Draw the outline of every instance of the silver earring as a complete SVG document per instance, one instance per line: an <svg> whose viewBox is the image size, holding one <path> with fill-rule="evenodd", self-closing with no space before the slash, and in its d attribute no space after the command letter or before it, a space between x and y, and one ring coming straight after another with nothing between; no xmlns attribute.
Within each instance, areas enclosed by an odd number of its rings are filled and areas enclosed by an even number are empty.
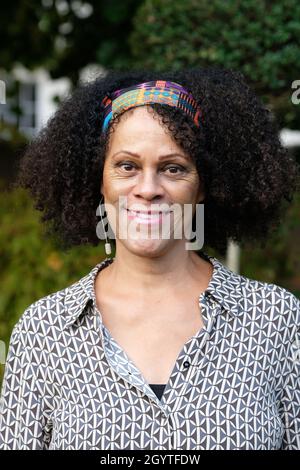
<svg viewBox="0 0 300 470"><path fill-rule="evenodd" d="M102 215L102 208L101 210L101 218L103 229L105 236L106 241L105 244L105 249L106 255L111 255L111 245L109 241L108 241L106 229L105 229L103 220L104 212ZM103 205L104 203L104 196L102 196L102 199L100 203L101 205L103 200Z"/></svg>

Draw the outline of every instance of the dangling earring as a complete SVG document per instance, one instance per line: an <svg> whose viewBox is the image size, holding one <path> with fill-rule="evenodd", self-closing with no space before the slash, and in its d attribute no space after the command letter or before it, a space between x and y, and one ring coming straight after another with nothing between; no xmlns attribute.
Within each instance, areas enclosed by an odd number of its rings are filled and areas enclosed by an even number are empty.
<svg viewBox="0 0 300 470"><path fill-rule="evenodd" d="M106 241L105 245L105 249L106 255L111 255L111 245L108 240L107 235L106 229L105 229L103 220L104 212L102 215L102 207L101 209L101 213L100 213L103 229L105 236ZM102 199L100 203L101 205L103 201L104 203L104 196L102 196Z"/></svg>

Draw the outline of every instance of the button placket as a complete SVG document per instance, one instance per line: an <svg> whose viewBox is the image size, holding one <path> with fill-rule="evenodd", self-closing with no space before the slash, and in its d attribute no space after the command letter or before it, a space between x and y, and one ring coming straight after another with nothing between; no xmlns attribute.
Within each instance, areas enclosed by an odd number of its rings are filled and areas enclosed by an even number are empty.
<svg viewBox="0 0 300 470"><path fill-rule="evenodd" d="M199 345L198 352L194 358L194 367L190 368L190 372L188 376L188 380L191 381L194 376L198 371L199 367L203 367L204 363L208 358L208 350L209 342L216 320L219 310L217 309L221 306L215 301L213 297L209 292L205 292L204 301L202 305L205 310L204 314L206 319L207 319L204 328L203 326L204 334ZM208 309L212 309L209 315L208 313Z"/></svg>

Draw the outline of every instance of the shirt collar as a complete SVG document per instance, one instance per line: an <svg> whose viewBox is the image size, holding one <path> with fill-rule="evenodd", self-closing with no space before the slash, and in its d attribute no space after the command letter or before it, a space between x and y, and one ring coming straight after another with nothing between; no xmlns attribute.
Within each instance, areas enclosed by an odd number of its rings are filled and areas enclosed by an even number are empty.
<svg viewBox="0 0 300 470"><path fill-rule="evenodd" d="M240 311L240 301L242 297L241 286L241 275L235 273L226 267L221 261L214 257L208 255L202 251L199 255L213 264L213 272L208 286L203 295L217 302L231 315L236 316ZM65 315L65 329L75 322L81 314L84 314L87 304L91 303L96 307L96 302L94 286L95 279L99 271L112 263L115 258L106 258L95 266L88 274L70 286L66 288L65 303L66 314Z"/></svg>

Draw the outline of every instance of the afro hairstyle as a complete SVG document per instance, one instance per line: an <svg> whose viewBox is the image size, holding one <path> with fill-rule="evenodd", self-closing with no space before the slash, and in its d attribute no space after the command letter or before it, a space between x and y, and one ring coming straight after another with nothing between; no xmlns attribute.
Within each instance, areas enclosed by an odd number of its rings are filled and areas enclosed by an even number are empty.
<svg viewBox="0 0 300 470"><path fill-rule="evenodd" d="M163 104L149 104L175 141L193 158L205 191L204 208L204 246L214 249L224 256L229 238L239 244L260 242L263 246L271 233L280 223L286 204L293 200L293 194L299 187L299 169L295 160L281 144L278 129L273 114L263 103L248 84L242 73L228 69L210 67L159 72L138 70L107 70L106 74L86 83L81 83L66 97L41 131L28 145L20 162L16 184L27 189L34 200L34 208L42 212L42 221L48 227L46 233L56 238L65 249L82 244L98 245L100 241L95 229L100 219L96 212L101 196L100 190L105 159L110 136L123 113L113 118L106 134L102 136L101 132L105 111L101 105L103 98L115 90L151 80L167 80L179 83L190 91L200 106L202 113L199 128L182 110Z"/></svg>

